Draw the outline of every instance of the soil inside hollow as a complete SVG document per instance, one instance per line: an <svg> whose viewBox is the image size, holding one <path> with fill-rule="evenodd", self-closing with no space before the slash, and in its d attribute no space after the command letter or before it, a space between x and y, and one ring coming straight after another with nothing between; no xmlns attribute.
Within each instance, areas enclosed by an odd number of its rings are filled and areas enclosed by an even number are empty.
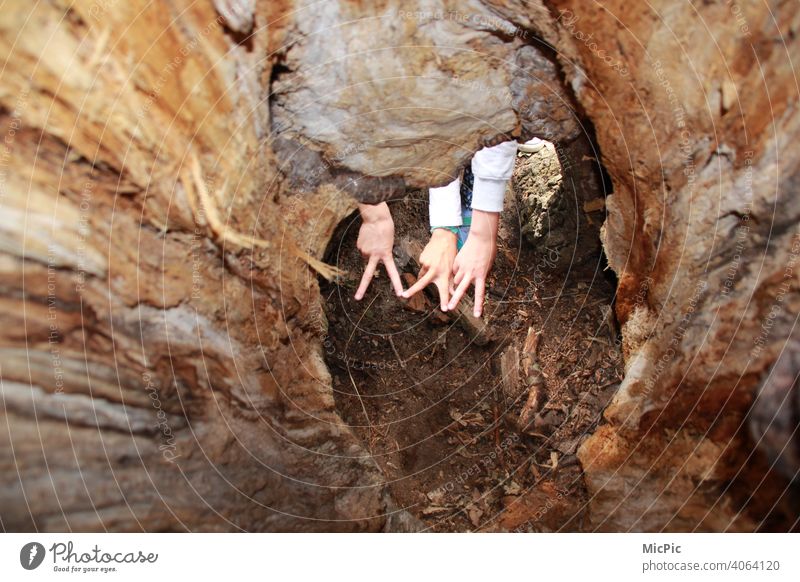
<svg viewBox="0 0 800 582"><path fill-rule="evenodd" d="M575 450L594 429L622 376L622 361L610 307L615 285L603 275L603 258L565 266L545 245L534 246L523 240L515 200L503 215L496 261L489 280L484 314L493 340L479 346L457 318L441 314L433 287L415 300L397 299L382 268L360 302L352 299L365 264L356 247L360 219L356 214L343 221L332 240L326 260L349 273L339 284L321 284L330 329L324 346L339 413L360 437L381 468L395 500L433 531L585 531L587 495ZM424 246L428 240L427 192L422 191L390 204L398 241L413 240ZM519 415L529 398L529 379L519 372L529 334L538 334L539 405L533 421L522 423ZM406 289L417 271L396 243L395 251Z"/></svg>

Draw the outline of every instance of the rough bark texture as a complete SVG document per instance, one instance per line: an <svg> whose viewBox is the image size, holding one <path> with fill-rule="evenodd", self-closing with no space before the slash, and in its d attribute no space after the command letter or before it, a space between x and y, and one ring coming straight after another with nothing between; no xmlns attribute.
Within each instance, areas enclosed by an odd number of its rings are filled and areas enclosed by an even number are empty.
<svg viewBox="0 0 800 582"><path fill-rule="evenodd" d="M337 221L354 207L352 201L327 187L302 198L291 198L275 185L277 165L264 141L268 136L267 4L262 2L255 24L259 32L245 43L236 44L211 3L77 3L72 6L20 2L4 9L2 23L4 131L8 155L4 162L2 241L3 326L1 359L4 399L2 516L4 528L61 530L380 529L387 521L380 474L336 415L318 340L324 332L315 275L285 250L290 239L308 234L308 246L320 254ZM253 252L214 239L196 202L200 187L213 193L230 227L274 241L274 247Z"/></svg>
<svg viewBox="0 0 800 582"><path fill-rule="evenodd" d="M788 1L763 5L656 3L653 7L616 1L593 9L580 2L553 2L558 28L552 37L569 82L595 127L604 162L613 182L603 240L610 265L620 277L616 310L623 330L627 377L605 414L607 421L579 452L593 498L595 527L613 530L656 530L660 529L749 530L758 526L784 493L787 484L764 474L768 467L747 437L745 416L760 381L783 348L798 316L798 292L798 158L786 148L797 141L800 119L797 113L798 83L791 64L799 57L796 7ZM789 407L775 408L773 414L790 414Z"/></svg>
<svg viewBox="0 0 800 582"><path fill-rule="evenodd" d="M754 450L744 420L759 384L785 343L797 315L798 157L790 148L798 139L797 84L790 62L799 62L797 9L791 2L736 7L720 4L606 2L436 1L410 9L401 1L118 2L72 2L10 2L0 20L2 134L0 240L2 423L0 430L0 515L4 529L83 530L376 530L408 527L402 513L395 513L375 464L337 416L320 346L326 331L316 276L295 247L320 257L335 225L355 208L351 194L369 202L401 195L407 187L444 184L480 145L503 137L540 135L554 142L588 201L601 187L591 150L596 140L614 187L602 238L611 268L620 276L616 312L622 325L628 373L601 427L579 450L592 496L592 527L603 529L756 529L784 486ZM270 242L253 251L211 229L202 198L207 191L229 228Z"/></svg>

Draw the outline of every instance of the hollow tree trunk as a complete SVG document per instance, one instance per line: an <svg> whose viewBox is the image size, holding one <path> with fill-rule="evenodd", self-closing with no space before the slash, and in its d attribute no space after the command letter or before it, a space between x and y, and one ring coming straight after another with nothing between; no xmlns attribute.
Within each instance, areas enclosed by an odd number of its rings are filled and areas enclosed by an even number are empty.
<svg viewBox="0 0 800 582"><path fill-rule="evenodd" d="M399 195L407 188L444 184L481 144L501 138L543 135L592 168L590 121L614 186L602 241L620 281L617 309L623 328L628 374L601 427L579 452L591 491L593 526L608 529L753 529L766 508L757 499L742 503L742 491L762 477L745 463L742 421L762 374L775 359L799 309L794 272L766 338L752 348L785 280L800 203L790 195L797 179L797 155L783 151L798 134L797 88L789 63L799 57L797 45L779 42L798 28L791 4L776 3L777 26L766 7L747 8L748 37L726 4L645 9L631 2L611 2L604 10L575 2L482 2L465 11L454 1L431 2L431 14L420 14L393 0L368 5L355 2L113 2L10 2L0 20L2 133L0 246L2 411L0 512L4 529L145 530L375 530L407 527L402 512L396 513L375 464L335 413L329 376L320 356L324 330L315 263L337 223L354 209L353 197L371 202ZM750 230L743 238L734 229L747 218Z"/></svg>
<svg viewBox="0 0 800 582"><path fill-rule="evenodd" d="M334 413L328 374L320 357L321 319L315 274L286 250L301 224L313 219L318 251L338 219L354 206L348 198L323 188L313 197L290 199L274 184L278 169L264 140L269 136L268 94L270 70L267 2L236 31L209 2L79 2L74 4L18 2L4 8L2 94L5 146L2 223L3 328L0 353L4 399L1 509L4 528L162 530L379 529L387 522L380 474ZM199 199L203 187L219 202L224 221L239 231L270 239L274 246L251 251L214 235ZM245 42L236 44L249 27L258 30Z"/></svg>
<svg viewBox="0 0 800 582"><path fill-rule="evenodd" d="M627 376L605 414L607 421L579 451L593 500L594 526L612 530L749 530L759 527L796 527L796 510L786 505L789 486L753 442L747 413L763 379L781 351L795 349L791 338L800 306L798 271L800 201L795 193L800 182L800 161L792 148L800 131L797 76L791 64L799 57L797 8L788 1L766 5L659 3L651 8L615 1L593 10L578 1L553 2L556 30L548 36L559 48L567 79L594 123L605 166L613 179L614 193L608 200L603 242L610 265L619 276L616 311L622 327ZM797 415L785 373L767 408L778 439L796 451ZM785 516L773 525L762 521L771 513ZM797 477L797 462L787 474Z"/></svg>

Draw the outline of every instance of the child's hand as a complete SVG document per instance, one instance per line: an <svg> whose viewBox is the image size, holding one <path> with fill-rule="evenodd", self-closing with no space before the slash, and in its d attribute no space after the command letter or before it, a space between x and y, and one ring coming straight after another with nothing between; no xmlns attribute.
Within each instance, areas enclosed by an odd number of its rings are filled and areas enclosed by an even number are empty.
<svg viewBox="0 0 800 582"><path fill-rule="evenodd" d="M433 231L431 238L419 257L420 270L417 282L401 295L405 298L409 298L433 282L438 289L442 311L447 311L451 275L454 261L457 251L457 238L454 233L442 228L438 228Z"/></svg>
<svg viewBox="0 0 800 582"><path fill-rule="evenodd" d="M497 246L496 239L499 222L499 213L474 210L472 216L472 222L466 242L456 257L453 265L454 283L456 287L447 309L454 310L472 282L475 287L474 316L481 317L484 299L486 278L494 260Z"/></svg>
<svg viewBox="0 0 800 582"><path fill-rule="evenodd" d="M372 280L376 269L379 262L383 262L397 296L401 295L403 291L401 280L393 258L392 252L394 239L394 224L387 204L384 202L377 205L371 205L359 204L359 209L362 219L362 223L357 242L357 248L367 260L367 265L355 295L356 300L362 299Z"/></svg>

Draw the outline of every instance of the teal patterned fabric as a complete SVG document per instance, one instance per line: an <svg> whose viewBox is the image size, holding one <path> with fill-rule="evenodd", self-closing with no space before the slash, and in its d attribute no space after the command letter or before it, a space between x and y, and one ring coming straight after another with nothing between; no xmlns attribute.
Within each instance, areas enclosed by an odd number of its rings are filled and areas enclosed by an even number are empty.
<svg viewBox="0 0 800 582"><path fill-rule="evenodd" d="M471 207L474 183L474 177L471 168L471 164L468 164L463 171L460 189L462 221L462 226L458 227L432 227L431 232L437 228L445 228L458 236L457 247L459 251L466 241L470 229L472 214Z"/></svg>

